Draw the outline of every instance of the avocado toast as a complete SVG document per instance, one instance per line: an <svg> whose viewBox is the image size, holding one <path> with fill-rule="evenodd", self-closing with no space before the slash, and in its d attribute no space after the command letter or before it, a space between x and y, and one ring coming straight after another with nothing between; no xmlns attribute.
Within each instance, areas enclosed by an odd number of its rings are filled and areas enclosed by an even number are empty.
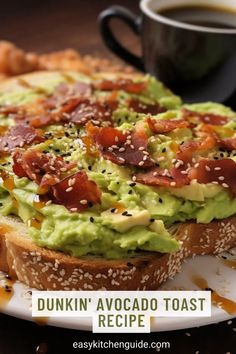
<svg viewBox="0 0 236 354"><path fill-rule="evenodd" d="M1 163L0 200L1 227L0 268L16 275L18 279L31 286L41 289L89 290L104 289L155 289L164 281L180 270L183 258L196 254L217 253L236 245L235 221L236 205L234 183L236 175L236 139L234 135L236 127L235 113L221 105L210 103L191 105L184 105L181 100L152 77L136 75L101 74L87 76L71 72L37 72L6 81L0 88L1 135L0 140Z"/></svg>

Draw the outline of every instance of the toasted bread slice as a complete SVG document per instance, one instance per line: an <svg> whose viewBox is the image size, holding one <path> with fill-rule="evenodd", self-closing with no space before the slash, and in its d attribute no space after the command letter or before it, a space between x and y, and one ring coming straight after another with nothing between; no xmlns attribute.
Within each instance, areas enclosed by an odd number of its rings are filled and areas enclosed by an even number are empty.
<svg viewBox="0 0 236 354"><path fill-rule="evenodd" d="M172 229L172 233L183 244L178 252L170 254L164 254L152 252L141 252L137 257L115 260L109 260L96 256L86 256L79 258L75 258L60 252L53 251L36 246L27 235L27 227L20 221L13 217L0 217L0 222L0 269L14 275L21 281L34 288L52 290L148 290L157 289L163 282L172 277L181 270L181 264L185 258L197 255L217 254L236 245L236 216L222 220L214 221L209 224L199 224L192 222L180 224Z"/></svg>

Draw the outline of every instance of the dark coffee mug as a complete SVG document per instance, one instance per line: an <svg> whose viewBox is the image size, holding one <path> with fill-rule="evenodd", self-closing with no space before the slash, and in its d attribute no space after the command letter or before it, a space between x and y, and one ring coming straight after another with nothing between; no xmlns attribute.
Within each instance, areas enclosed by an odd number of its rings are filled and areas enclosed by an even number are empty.
<svg viewBox="0 0 236 354"><path fill-rule="evenodd" d="M223 2L216 0L141 0L140 5L142 13L141 17L135 15L126 8L119 6L112 6L102 12L99 17L101 33L106 45L116 54L130 64L157 77L173 90L182 96L184 100L188 102L212 100L225 103L236 91L236 0L224 0L223 5L235 11L235 28L218 28L199 26L173 20L158 13L164 8L185 5L200 5L219 6ZM141 36L142 44L142 58L135 55L123 46L114 35L110 27L110 21L114 18L118 18L126 22L135 33Z"/></svg>

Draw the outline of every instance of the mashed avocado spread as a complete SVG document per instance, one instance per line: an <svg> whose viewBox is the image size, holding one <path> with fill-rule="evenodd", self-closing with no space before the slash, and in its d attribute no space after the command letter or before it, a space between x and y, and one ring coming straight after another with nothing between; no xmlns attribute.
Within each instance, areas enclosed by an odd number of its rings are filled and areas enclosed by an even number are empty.
<svg viewBox="0 0 236 354"><path fill-rule="evenodd" d="M37 245L65 252L77 257L89 254L99 255L111 259L134 256L140 251L150 251L168 253L177 251L181 245L167 230L173 223L194 220L199 223L208 223L215 219L223 219L236 213L236 201L222 175L216 180L202 180L198 173L199 161L219 161L229 159L236 162L236 151L218 143L203 147L203 142L216 136L225 143L234 138L236 128L235 113L228 108L212 102L190 105L186 105L153 77L147 76L120 81L110 76L89 77L70 72L65 74L47 73L32 80L27 77L0 91L0 110L1 114L0 131L0 168L1 172L0 187L0 211L2 215L17 214L29 227L29 235ZM57 161L62 170L62 175L58 175L53 164L50 171L43 171L46 161L39 169L34 159L26 166L26 155L29 151L40 153L41 162L43 154ZM12 127L17 125L31 126L37 132L36 137L29 131L17 132L11 135ZM75 186L92 199L79 199L75 192L72 196L73 204L67 197ZM173 174L173 165L176 170L181 169L181 164L187 164L178 176ZM174 121L177 125L170 128L169 121ZM190 180L182 182L189 172ZM44 185L42 181L46 175L48 184ZM73 177L65 181L68 185L63 184L68 175ZM82 175L85 180L77 184ZM193 169L196 177L191 178ZM103 106L98 106L97 102L102 102ZM142 152L142 161L138 158ZM51 171L54 177L51 183ZM188 158L191 151L191 162ZM177 156L184 156L183 160Z"/></svg>

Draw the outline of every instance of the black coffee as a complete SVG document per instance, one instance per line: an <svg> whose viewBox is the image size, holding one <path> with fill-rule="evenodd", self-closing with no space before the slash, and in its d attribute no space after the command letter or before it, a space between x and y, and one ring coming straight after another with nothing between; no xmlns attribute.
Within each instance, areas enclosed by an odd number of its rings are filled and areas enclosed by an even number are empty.
<svg viewBox="0 0 236 354"><path fill-rule="evenodd" d="M157 11L157 13L171 19L189 24L208 27L218 28L235 29L236 27L236 10L228 8L220 7L206 6L182 5L184 6L179 6L166 8L161 10Z"/></svg>

